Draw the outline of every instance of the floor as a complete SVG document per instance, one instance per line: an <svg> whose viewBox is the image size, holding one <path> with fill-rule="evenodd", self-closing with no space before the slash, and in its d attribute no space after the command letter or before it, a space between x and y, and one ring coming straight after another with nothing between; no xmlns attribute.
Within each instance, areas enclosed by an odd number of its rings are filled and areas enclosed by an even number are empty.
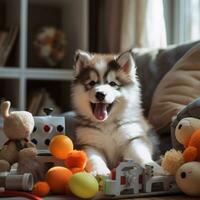
<svg viewBox="0 0 200 200"><path fill-rule="evenodd" d="M167 196L151 197L146 197L136 198L122 199L125 200L197 200L197 199L199 200L199 197L191 197L184 195L171 195ZM58 196L52 196L43 198L45 200L81 200L78 198L74 197ZM27 198L17 197L7 198L9 197L1 197L0 200L27 200ZM113 198L111 198L107 197L109 198L100 198L103 200L108 200ZM120 198L116 198L114 199L118 199Z"/></svg>
<svg viewBox="0 0 200 200"><path fill-rule="evenodd" d="M125 200L196 200L200 198L198 197L191 197L184 195L170 195L168 196L151 197L144 197L136 198L122 199ZM70 200L80 200L79 198L69 197L65 198L67 197L60 197L56 196L58 197L52 196L54 197L47 197L43 199L48 200L67 200L65 199ZM107 200L105 199L109 200L109 199L111 200L112 198L102 198L102 200ZM117 199L119 198L114 198Z"/></svg>
<svg viewBox="0 0 200 200"><path fill-rule="evenodd" d="M184 195L173 195L175 196L170 196L156 197L152 197L138 198L134 198L134 200L196 200L200 198L198 197L191 197ZM130 198L129 200L131 200Z"/></svg>

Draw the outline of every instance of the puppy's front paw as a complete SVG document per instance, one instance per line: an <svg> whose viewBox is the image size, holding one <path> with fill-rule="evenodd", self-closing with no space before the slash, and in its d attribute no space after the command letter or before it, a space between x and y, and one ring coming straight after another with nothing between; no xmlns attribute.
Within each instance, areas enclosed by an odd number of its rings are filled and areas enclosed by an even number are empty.
<svg viewBox="0 0 200 200"><path fill-rule="evenodd" d="M105 175L103 176L108 175L110 174L110 170L106 167L99 166L95 166L91 172L94 176L101 175Z"/></svg>
<svg viewBox="0 0 200 200"><path fill-rule="evenodd" d="M98 163L91 163L89 161L86 167L86 170L90 172L91 174L95 176L100 175L109 175L111 173L107 166L106 165L101 163L102 164Z"/></svg>
<svg viewBox="0 0 200 200"><path fill-rule="evenodd" d="M150 162L152 163L147 163L153 166L153 169L154 175L165 175L166 174L163 168L155 162Z"/></svg>

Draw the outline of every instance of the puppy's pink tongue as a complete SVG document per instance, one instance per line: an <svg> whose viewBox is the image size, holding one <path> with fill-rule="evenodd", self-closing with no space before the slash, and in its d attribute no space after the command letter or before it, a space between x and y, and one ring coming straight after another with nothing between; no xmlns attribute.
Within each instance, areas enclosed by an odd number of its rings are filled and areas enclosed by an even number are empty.
<svg viewBox="0 0 200 200"><path fill-rule="evenodd" d="M106 106L107 108L106 104L101 103L97 103L95 104L94 113L95 117L99 120L103 120L107 118L107 111Z"/></svg>

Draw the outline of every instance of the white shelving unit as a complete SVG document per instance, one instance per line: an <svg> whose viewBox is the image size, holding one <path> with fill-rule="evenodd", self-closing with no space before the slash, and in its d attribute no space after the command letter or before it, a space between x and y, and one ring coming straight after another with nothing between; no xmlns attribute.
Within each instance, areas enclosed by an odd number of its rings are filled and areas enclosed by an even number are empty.
<svg viewBox="0 0 200 200"><path fill-rule="evenodd" d="M20 0L12 1L14 0L0 0L0 4L2 2L6 4L11 8L13 8L16 15L14 19L18 17L19 29L19 36L18 61L16 66L0 66L0 82L6 82L6 90L10 90L10 95L12 98L11 100L15 101L13 104L20 110L25 110L27 107L27 93L30 92L31 88L32 87L28 88L33 80L35 84L37 81L42 82L54 81L59 82L72 80L73 73L72 68L73 56L75 49L79 48L87 50L88 48L88 0ZM67 53L66 58L64 64L61 68L49 68L41 66L35 66L30 63L29 58L29 49L28 47L32 41L29 40L31 32L30 29L32 21L34 17L38 17L37 8L41 8L45 10L45 6L53 8L59 8L62 12L60 25L63 30L66 34L67 38ZM36 18L34 22L36 24L38 19ZM10 86L10 82L14 82ZM12 19L8 18L11 22ZM9 12L6 16L9 16ZM70 91L65 91L68 93Z"/></svg>

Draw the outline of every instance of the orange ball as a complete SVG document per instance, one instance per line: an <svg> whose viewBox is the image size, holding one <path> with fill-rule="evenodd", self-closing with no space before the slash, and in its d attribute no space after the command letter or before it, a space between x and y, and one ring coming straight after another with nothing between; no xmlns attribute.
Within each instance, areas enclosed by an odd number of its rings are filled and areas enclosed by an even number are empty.
<svg viewBox="0 0 200 200"><path fill-rule="evenodd" d="M43 197L48 195L50 190L50 188L47 182L45 182L39 181L41 182L37 182L34 186L32 192L32 194L37 195L35 196Z"/></svg>
<svg viewBox="0 0 200 200"><path fill-rule="evenodd" d="M73 144L70 138L64 135L58 135L54 137L53 137L49 145L49 149L53 156L54 156L59 159L63 160L66 159L66 158L69 152L70 153L73 149Z"/></svg>
<svg viewBox="0 0 200 200"><path fill-rule="evenodd" d="M56 166L58 167L53 167L47 171L45 179L46 180L50 187L51 192L57 194L65 194L66 192L66 187L68 184L68 182L72 175L72 172L68 169L64 167Z"/></svg>
<svg viewBox="0 0 200 200"><path fill-rule="evenodd" d="M70 152L67 157L65 161L66 166L69 168L81 168L83 170L85 168L87 161L87 156L85 152L83 151L74 150Z"/></svg>

